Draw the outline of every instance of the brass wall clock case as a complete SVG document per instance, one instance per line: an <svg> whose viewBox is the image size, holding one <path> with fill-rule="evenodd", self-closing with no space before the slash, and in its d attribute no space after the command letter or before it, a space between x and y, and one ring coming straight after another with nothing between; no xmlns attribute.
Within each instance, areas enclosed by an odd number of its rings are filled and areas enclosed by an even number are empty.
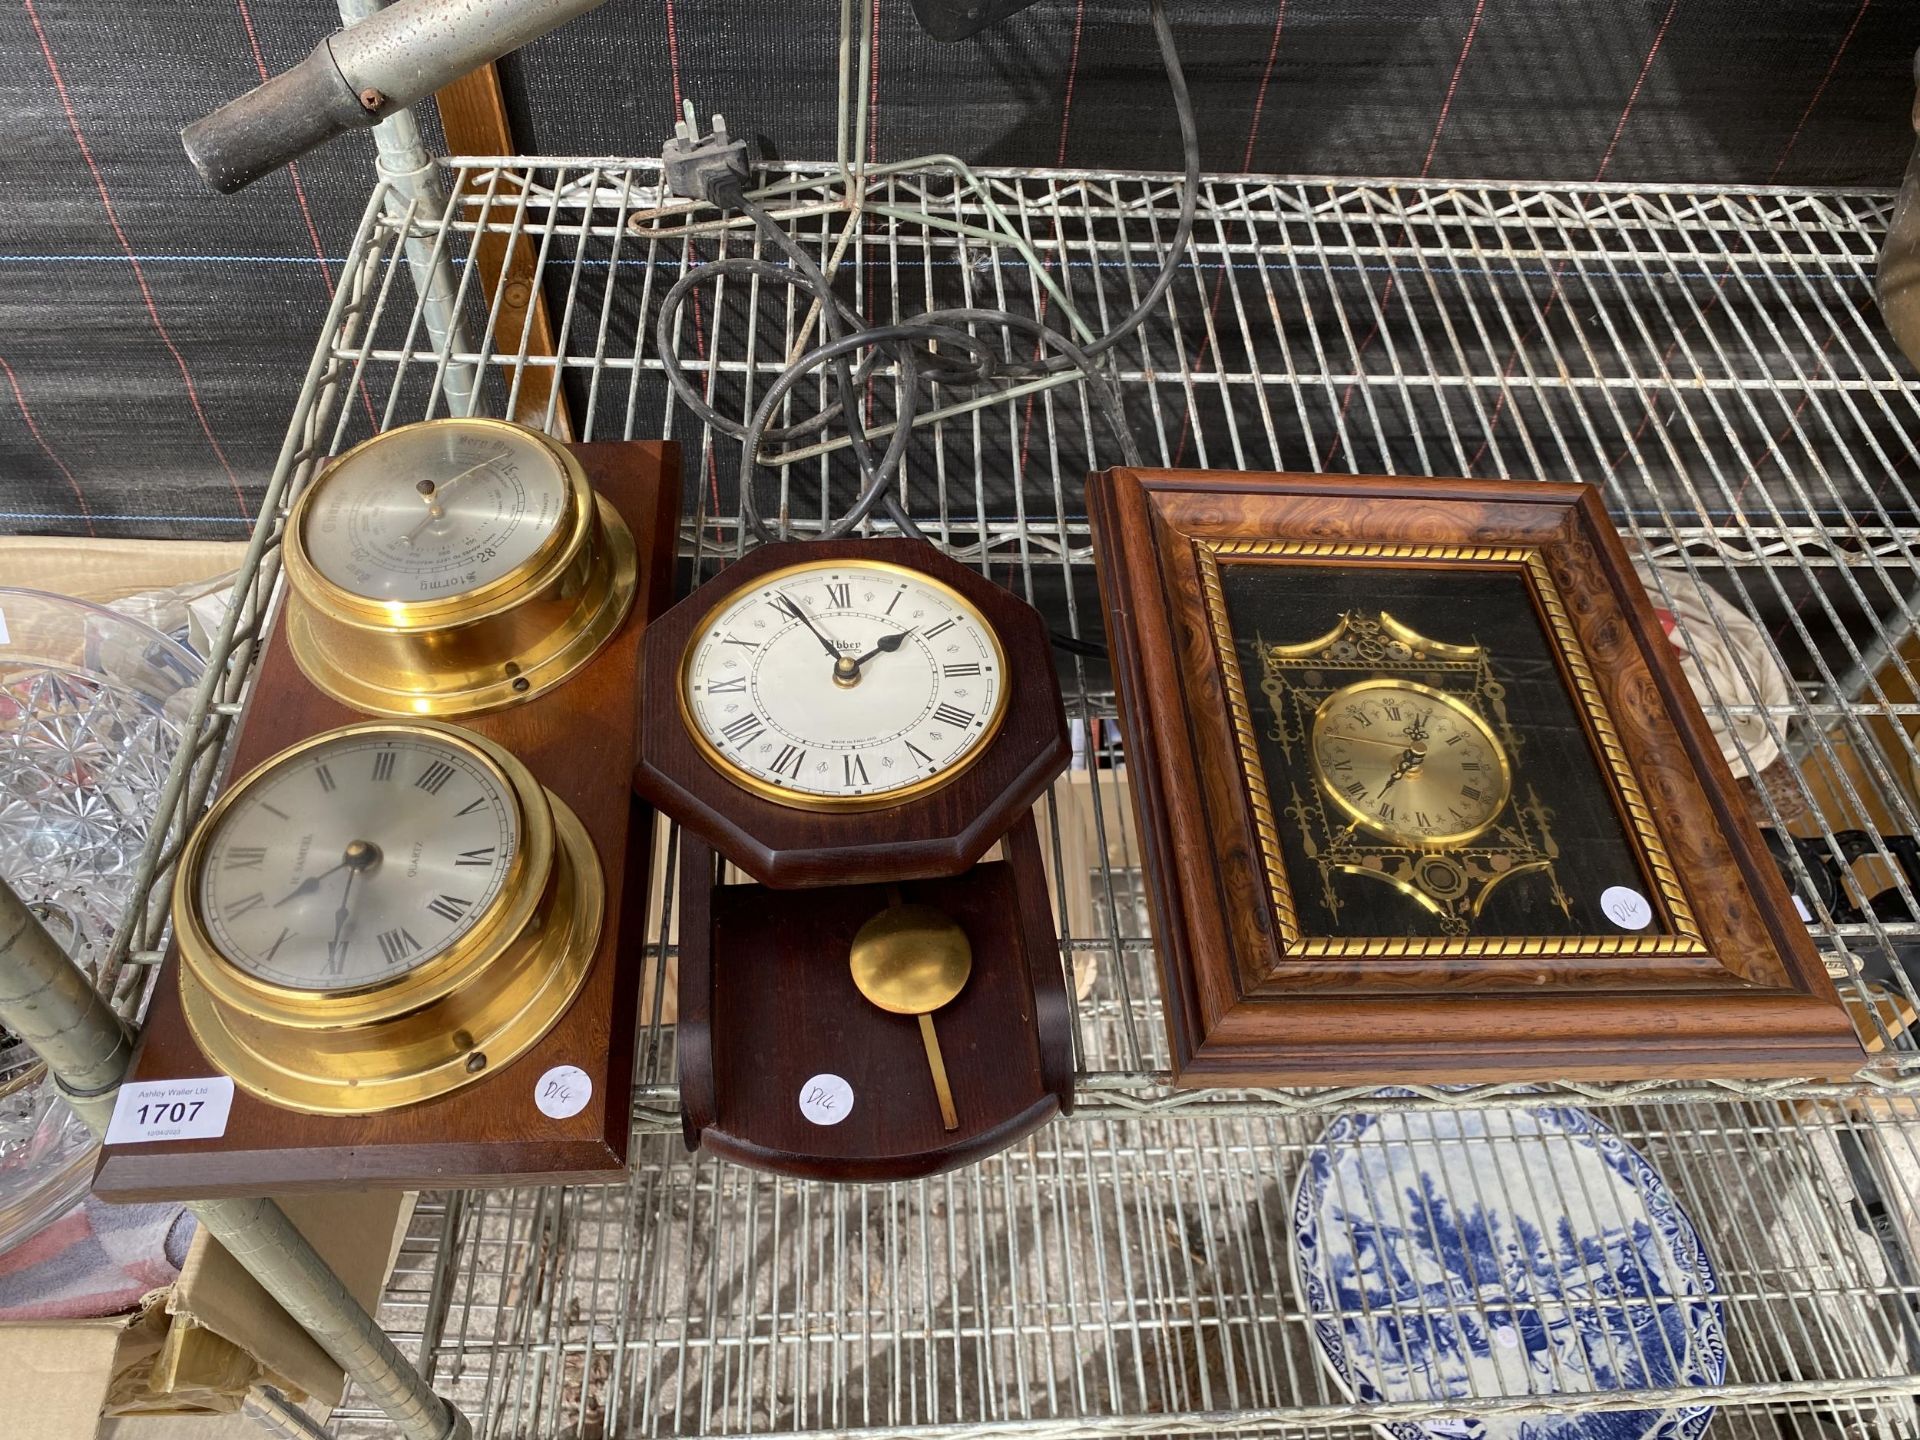
<svg viewBox="0 0 1920 1440"><path fill-rule="evenodd" d="M288 517L284 555L289 586L287 638L302 671L323 691L360 711L397 716L451 716L497 709L529 700L577 672L616 631L633 603L637 568L633 537L613 506L595 495L576 456L539 433L501 421L474 418L427 421L381 433L333 461L302 494Z"/></svg>
<svg viewBox="0 0 1920 1440"><path fill-rule="evenodd" d="M604 879L592 843L577 818L503 748L477 735L431 722L371 722L322 733L269 759L231 787L188 840L173 901L185 1017L197 1043L242 1089L282 1107L319 1114L368 1114L441 1096L503 1068L540 1038L578 993L598 944L605 905Z"/></svg>

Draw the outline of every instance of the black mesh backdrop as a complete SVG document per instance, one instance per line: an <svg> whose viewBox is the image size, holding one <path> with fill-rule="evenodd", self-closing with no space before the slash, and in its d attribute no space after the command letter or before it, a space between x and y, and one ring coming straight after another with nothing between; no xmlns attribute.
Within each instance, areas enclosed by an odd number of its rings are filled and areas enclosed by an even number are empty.
<svg viewBox="0 0 1920 1440"><path fill-rule="evenodd" d="M326 299L370 187L370 143L353 139L233 198L205 193L179 153L178 126L299 57L333 23L331 7L223 0L108 6L83 0L12 0L0 10L0 178L0 531L240 536L277 449ZM1209 170L1519 178L1892 185L1908 150L1909 59L1920 38L1920 10L1888 0L1174 0L1170 7L1195 90ZM727 115L789 159L829 156L834 139L834 37L840 8L830 0L617 0L510 60L503 70L524 146L548 153L655 153L682 94ZM905 0L881 0L872 146L882 159L939 149L993 164L1169 169L1178 163L1175 127L1140 4L1047 0L974 40L942 46L919 33Z"/></svg>

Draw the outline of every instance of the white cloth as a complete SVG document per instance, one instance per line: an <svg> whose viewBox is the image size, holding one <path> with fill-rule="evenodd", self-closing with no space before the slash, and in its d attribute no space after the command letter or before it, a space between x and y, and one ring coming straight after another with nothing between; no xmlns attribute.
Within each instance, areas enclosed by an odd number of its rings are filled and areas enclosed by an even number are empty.
<svg viewBox="0 0 1920 1440"><path fill-rule="evenodd" d="M1795 692L1790 678L1775 661L1762 631L1744 611L1682 570L1662 568L1657 581L1647 561L1634 561L1649 598L1681 660L1681 666L1735 776L1745 773L1755 779L1781 755L1764 716L1751 709L1723 713L1720 707L1780 707L1792 705ZM1787 716L1777 713L1771 717L1774 731L1784 736ZM1724 639L1714 617L1725 627Z"/></svg>

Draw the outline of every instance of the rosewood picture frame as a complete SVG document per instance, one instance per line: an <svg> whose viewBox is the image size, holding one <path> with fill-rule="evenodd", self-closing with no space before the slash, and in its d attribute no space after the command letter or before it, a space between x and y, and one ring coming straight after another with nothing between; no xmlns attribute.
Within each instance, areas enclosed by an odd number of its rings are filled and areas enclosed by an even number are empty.
<svg viewBox="0 0 1920 1440"><path fill-rule="evenodd" d="M1173 1069L1183 1085L1235 1085L1575 1078L1836 1076L1852 1072L1864 1056L1853 1027L1754 825L1596 491L1580 484L1116 469L1090 478L1088 504L1158 954ZM1291 905L1277 826L1293 823L1268 800L1254 757L1249 688L1226 625L1218 568L1224 562L1508 571L1523 577L1664 922L1656 934L1420 938L1307 934Z"/></svg>

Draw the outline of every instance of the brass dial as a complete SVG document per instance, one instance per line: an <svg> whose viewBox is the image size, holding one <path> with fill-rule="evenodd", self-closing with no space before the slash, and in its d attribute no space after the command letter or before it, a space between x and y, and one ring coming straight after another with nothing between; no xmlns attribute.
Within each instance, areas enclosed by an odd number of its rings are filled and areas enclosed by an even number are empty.
<svg viewBox="0 0 1920 1440"><path fill-rule="evenodd" d="M1350 821L1397 844L1436 849L1464 844L1491 827L1511 795L1510 760L1489 725L1465 702L1432 687L1401 679L1377 678L1351 684L1328 695L1317 708L1309 728L1313 775L1326 796Z"/></svg>
<svg viewBox="0 0 1920 1440"><path fill-rule="evenodd" d="M445 1094L511 1061L542 1036L583 984L603 925L604 881L591 842L577 819L504 749L483 738L438 722L371 722L327 732L279 753L233 783L196 829L183 852L173 903L183 1009L200 1048L242 1088L281 1106L318 1113L369 1113Z"/></svg>
<svg viewBox="0 0 1920 1440"><path fill-rule="evenodd" d="M519 703L564 680L595 654L625 618L636 588L634 541L615 509L595 494L574 454L537 432L496 419L450 418L403 426L376 436L333 461L303 493L288 516L284 554L291 591L287 624L289 644L304 673L323 691L360 710L401 716L469 714Z"/></svg>
<svg viewBox="0 0 1920 1440"><path fill-rule="evenodd" d="M223 961L261 981L300 990L343 991L388 983L430 963L488 920L503 903L520 848L521 808L500 770L447 736L383 727L344 735L291 756L239 793L208 841L198 877L198 914Z"/></svg>
<svg viewBox="0 0 1920 1440"><path fill-rule="evenodd" d="M506 578L560 542L573 504L564 454L535 433L512 426L457 422L399 427L371 447L357 448L329 469L300 528L305 551L324 580L365 600L416 603L480 590Z"/></svg>

